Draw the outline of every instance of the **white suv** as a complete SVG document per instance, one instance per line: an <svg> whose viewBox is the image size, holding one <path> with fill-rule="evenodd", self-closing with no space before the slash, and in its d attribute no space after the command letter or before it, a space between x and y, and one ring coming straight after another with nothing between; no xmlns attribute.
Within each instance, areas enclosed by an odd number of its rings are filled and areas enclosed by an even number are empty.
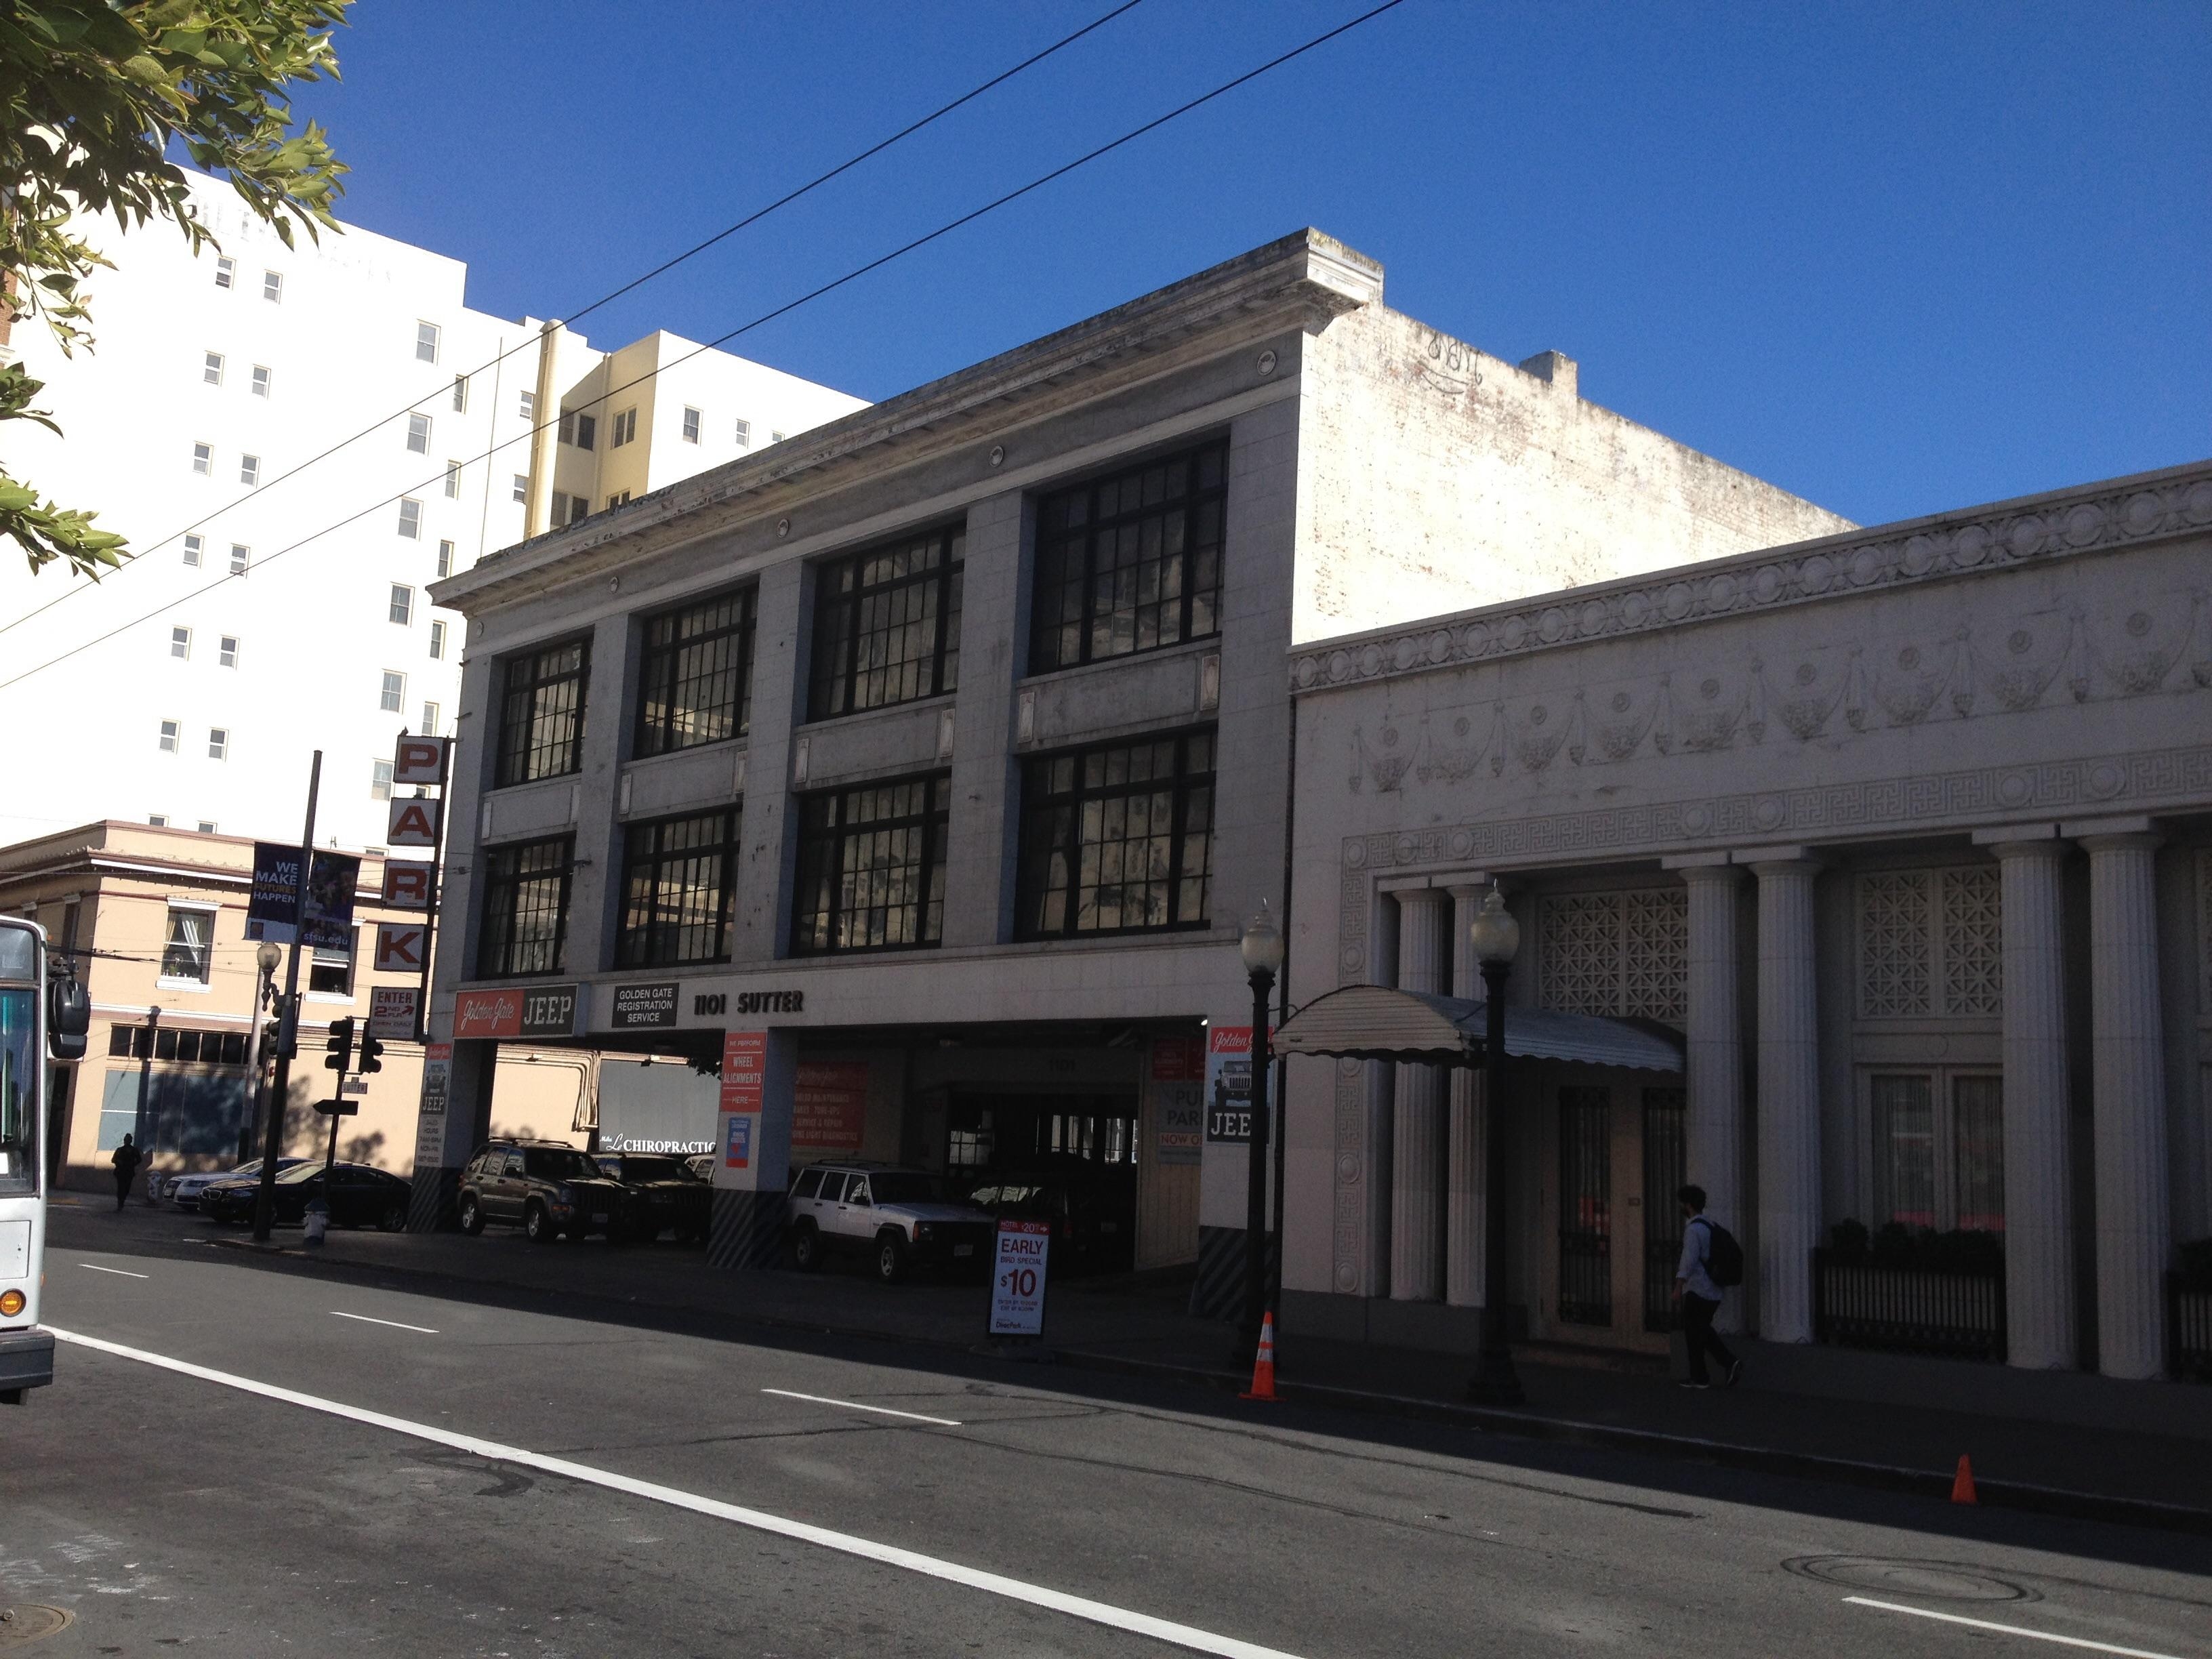
<svg viewBox="0 0 2212 1659"><path fill-rule="evenodd" d="M813 1164L798 1172L788 1195L789 1231L794 1261L801 1272L814 1272L828 1250L867 1252L879 1280L897 1282L913 1264L936 1263L981 1271L988 1267L994 1224L989 1214L971 1206L946 1200L941 1179L921 1171L863 1163Z"/></svg>

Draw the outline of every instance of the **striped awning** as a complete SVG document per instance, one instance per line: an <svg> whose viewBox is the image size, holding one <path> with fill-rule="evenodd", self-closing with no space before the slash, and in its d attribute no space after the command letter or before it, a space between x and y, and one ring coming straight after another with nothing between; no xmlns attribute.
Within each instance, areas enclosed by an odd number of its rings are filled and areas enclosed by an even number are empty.
<svg viewBox="0 0 2212 1659"><path fill-rule="evenodd" d="M1352 986L1324 994L1300 1009L1274 1033L1276 1053L1442 1064L1480 1064L1484 1057L1487 1011L1486 1004L1374 986ZM1682 1072L1684 1048L1679 1035L1654 1024L1509 1006L1505 1018L1505 1048L1510 1056L1671 1073Z"/></svg>

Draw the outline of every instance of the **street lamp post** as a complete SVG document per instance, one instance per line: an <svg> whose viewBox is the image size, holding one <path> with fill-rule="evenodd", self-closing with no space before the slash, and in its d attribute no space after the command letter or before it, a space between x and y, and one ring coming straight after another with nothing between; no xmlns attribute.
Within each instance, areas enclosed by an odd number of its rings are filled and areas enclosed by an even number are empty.
<svg viewBox="0 0 2212 1659"><path fill-rule="evenodd" d="M1266 1263L1268 1122L1269 1004L1273 988L1284 957L1284 940L1265 902L1246 926L1239 945L1253 995L1249 1097L1251 1121L1248 1165L1248 1215L1243 1316L1240 1327L1240 1345L1248 1349L1257 1343L1262 1322L1267 1280Z"/></svg>
<svg viewBox="0 0 2212 1659"><path fill-rule="evenodd" d="M244 1163L251 1157L261 1112L266 1109L267 1091L263 1073L269 1056L264 1053L266 1029L265 1012L273 991L274 975L282 960L283 951L276 944L264 941L257 951L258 978L251 1015L252 1025L248 1072L250 1098L241 1130L238 1154L238 1162Z"/></svg>
<svg viewBox="0 0 2212 1659"><path fill-rule="evenodd" d="M1485 1057L1485 1288L1479 1370L1469 1388L1474 1398L1492 1405L1518 1406L1525 1400L1510 1352L1508 1327L1507 1225L1505 994L1512 960L1519 943L1519 925L1505 908L1501 892L1494 885L1469 926L1469 939L1485 981L1486 1000Z"/></svg>

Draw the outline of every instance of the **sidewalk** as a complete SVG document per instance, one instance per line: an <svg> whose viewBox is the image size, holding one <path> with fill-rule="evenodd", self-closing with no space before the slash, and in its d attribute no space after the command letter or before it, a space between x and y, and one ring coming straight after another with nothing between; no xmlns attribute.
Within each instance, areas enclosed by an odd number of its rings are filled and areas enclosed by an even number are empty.
<svg viewBox="0 0 2212 1659"><path fill-rule="evenodd" d="M1468 1404L1468 1358L1303 1336L1294 1328L1280 1333L1278 1390L1286 1401L1879 1487L1948 1499L1959 1455L1971 1456L1983 1504L2212 1534L2212 1440L2114 1427L2059 1426L1975 1411L1973 1393L2003 1381L1973 1366L1938 1367L1945 1389L1908 1405L1816 1396L1754 1385L1762 1364L1785 1375L1806 1356L1745 1344L1751 1384L1701 1393L1674 1389L1656 1364L1632 1358L1616 1365L1540 1348L1516 1351L1528 1405L1508 1412ZM217 1247L300 1271L386 1279L402 1274L459 1293L530 1301L554 1297L580 1317L659 1313L790 1331L876 1338L967 1352L985 1346L986 1286L926 1279L887 1287L844 1263L809 1277L788 1271L738 1273L710 1268L697 1250L568 1243L538 1247L495 1229L480 1237L335 1232L325 1249L307 1252L297 1231L280 1231L269 1246L178 1212L133 1205L124 1212L61 1200L52 1212L51 1247L178 1255ZM1231 1358L1229 1328L1186 1315L1187 1279L1133 1276L1060 1281L1052 1288L1047 1324L1052 1359L1061 1365L1231 1390L1249 1382L1249 1364ZM2190 1390L2212 1415L2212 1389Z"/></svg>

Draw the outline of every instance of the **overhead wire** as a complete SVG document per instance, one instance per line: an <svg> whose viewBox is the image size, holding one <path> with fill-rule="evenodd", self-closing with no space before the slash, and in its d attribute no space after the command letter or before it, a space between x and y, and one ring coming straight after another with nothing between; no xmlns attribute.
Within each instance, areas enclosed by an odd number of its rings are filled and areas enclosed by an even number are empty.
<svg viewBox="0 0 2212 1659"><path fill-rule="evenodd" d="M1122 3L883 139L562 319L568 327L824 185L1133 9L1144 0L1122 0ZM95 591L113 574L143 565L149 555L209 526L234 509L313 467L447 393L448 383L443 381L435 388L138 551L108 577L76 584L19 617L0 623L0 635L82 593ZM477 368L453 377L456 382L469 381L539 342L532 333Z"/></svg>
<svg viewBox="0 0 2212 1659"><path fill-rule="evenodd" d="M995 198L842 275L599 395L593 401L600 404L642 385L695 356L720 347L931 244L1101 158L1403 4L1406 0L1382 0L1381 3ZM8 689L249 573L228 574L1 682L0 691ZM445 475L442 468L416 483L333 522L249 566L256 570L428 487ZM494 445L462 465L483 461L558 422L558 411L523 434Z"/></svg>

